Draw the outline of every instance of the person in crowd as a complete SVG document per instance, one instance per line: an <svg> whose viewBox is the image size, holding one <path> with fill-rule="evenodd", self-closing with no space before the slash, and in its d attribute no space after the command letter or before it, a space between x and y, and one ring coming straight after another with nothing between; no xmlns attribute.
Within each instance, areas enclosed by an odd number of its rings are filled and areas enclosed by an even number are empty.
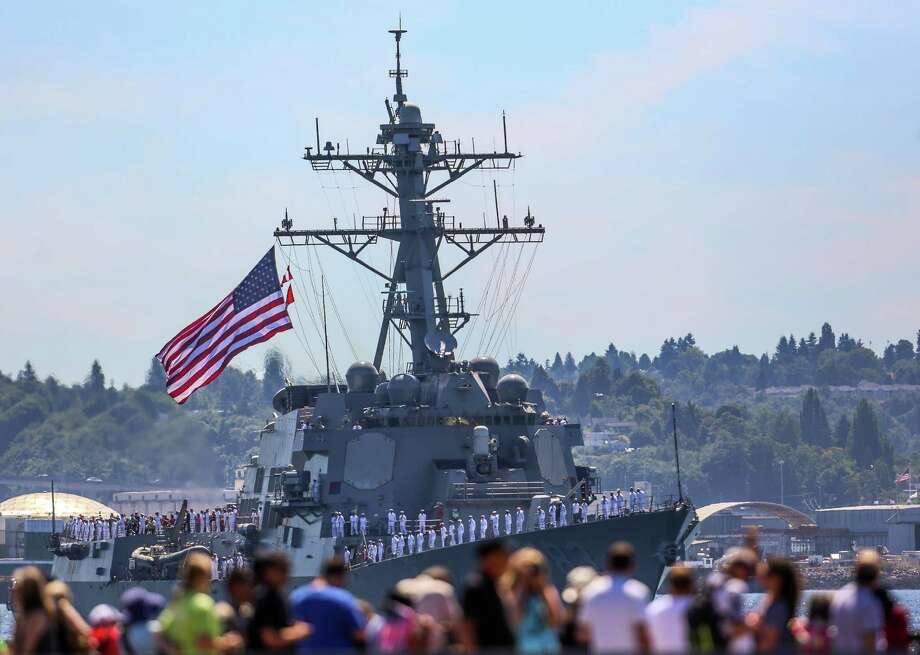
<svg viewBox="0 0 920 655"><path fill-rule="evenodd" d="M224 634L214 600L210 595L210 557L201 553L191 553L183 563L180 582L176 595L159 616L158 649L170 655L207 655L237 650L242 644L238 635Z"/></svg>
<svg viewBox="0 0 920 655"><path fill-rule="evenodd" d="M91 626L91 642L98 655L120 655L121 651L120 645L122 635L120 627L121 616L111 605L101 604L94 607L89 614L89 622Z"/></svg>
<svg viewBox="0 0 920 655"><path fill-rule="evenodd" d="M248 622L252 618L255 580L250 568L236 567L231 570L225 581L227 593L227 600L222 606L225 632L233 632L244 638L247 633Z"/></svg>
<svg viewBox="0 0 920 655"><path fill-rule="evenodd" d="M830 621L830 611L832 596L826 593L815 592L809 598L806 616L795 620L792 624L792 630L800 649L804 653L819 655L825 655L831 652Z"/></svg>
<svg viewBox="0 0 920 655"><path fill-rule="evenodd" d="M155 633L160 629L156 619L165 606L165 599L161 596L138 587L134 587L123 593L120 599L121 611L123 619L122 642L122 650L127 655L157 655L157 643Z"/></svg>
<svg viewBox="0 0 920 655"><path fill-rule="evenodd" d="M296 653L301 654L316 652L339 652L353 650L364 641L365 619L354 596L346 589L347 569L341 558L334 557L323 562L321 575L309 584L298 588L291 595L292 616L300 622L314 626L309 635L296 644Z"/></svg>
<svg viewBox="0 0 920 655"><path fill-rule="evenodd" d="M648 587L632 577L635 569L635 556L633 547L625 542L616 542L608 548L607 559L608 573L592 582L584 591L584 599L579 620L581 640L595 653L625 652L649 652L650 642L644 614L650 593Z"/></svg>
<svg viewBox="0 0 920 655"><path fill-rule="evenodd" d="M549 568L545 556L537 549L526 547L515 551L509 559L508 567L501 579L501 592L509 612L509 617L516 633L517 651L521 653L559 653L560 647L558 632L565 616L558 591L549 580Z"/></svg>
<svg viewBox="0 0 920 655"><path fill-rule="evenodd" d="M592 566L578 566L568 572L566 580L566 587L563 591L561 597L565 607L565 614L560 632L560 644L566 651L583 650L585 645L579 640L578 621L584 589L597 578L598 574Z"/></svg>
<svg viewBox="0 0 920 655"><path fill-rule="evenodd" d="M687 613L695 593L693 572L686 566L678 564L670 568L668 579L669 594L660 596L650 603L645 611L645 620L648 630L652 653L681 653L690 651L689 628Z"/></svg>
<svg viewBox="0 0 920 655"><path fill-rule="evenodd" d="M747 547L737 547L729 549L722 561L721 569L708 578L704 592L704 597L711 605L710 611L701 612L702 618L693 628L691 640L696 648L708 647L724 648L733 653L752 653L755 648L754 637L745 617L744 596L749 590L748 582L756 571L758 560L756 552ZM713 622L706 620L711 613Z"/></svg>
<svg viewBox="0 0 920 655"><path fill-rule="evenodd" d="M17 655L32 655L38 653L56 653L61 651L58 626L58 617L46 593L46 581L43 573L36 566L26 566L16 570L13 575L14 585L11 592L12 605L15 609L15 621L12 638L11 651Z"/></svg>
<svg viewBox="0 0 920 655"><path fill-rule="evenodd" d="M449 645L457 642L460 611L454 595L453 585L441 578L442 572L438 566L432 570L427 570L415 578L404 579L397 584L395 590L398 595L408 598L417 616L419 630L423 630L425 642L419 646L427 653L443 653Z"/></svg>
<svg viewBox="0 0 920 655"><path fill-rule="evenodd" d="M415 612L410 598L395 589L388 593L381 608L381 614L382 622L374 637L371 650L376 653L386 654L423 652L427 641L427 630L429 626L429 621Z"/></svg>
<svg viewBox="0 0 920 655"><path fill-rule="evenodd" d="M854 572L855 580L847 584L835 593L831 606L831 622L833 637L833 651L838 652L875 652L883 636L885 624L883 607L875 592L880 574L880 559L876 550L863 548L857 555Z"/></svg>
<svg viewBox="0 0 920 655"><path fill-rule="evenodd" d="M794 649L796 644L790 625L796 611L800 594L800 587L795 566L788 560L781 557L770 557L766 563L761 563L758 578L767 595L759 607L748 615L747 622L755 637L757 652L788 652Z"/></svg>
<svg viewBox="0 0 920 655"><path fill-rule="evenodd" d="M464 617L462 632L463 647L469 652L492 649L508 649L514 646L514 637L507 620L505 609L497 587L498 580L506 571L509 558L507 547L501 540L480 541L477 549L478 571L466 581L462 597L462 606Z"/></svg>
<svg viewBox="0 0 920 655"><path fill-rule="evenodd" d="M273 651L283 653L290 652L296 643L309 637L312 627L304 622L292 620L288 604L284 594L289 575L289 562L283 553L268 552L255 556L253 570L256 581L252 617L247 626L246 639L247 650L258 652Z"/></svg>
<svg viewBox="0 0 920 655"><path fill-rule="evenodd" d="M899 603L885 587L878 585L875 589L875 594L883 607L885 647L889 653L906 653L910 647L909 616L905 607Z"/></svg>

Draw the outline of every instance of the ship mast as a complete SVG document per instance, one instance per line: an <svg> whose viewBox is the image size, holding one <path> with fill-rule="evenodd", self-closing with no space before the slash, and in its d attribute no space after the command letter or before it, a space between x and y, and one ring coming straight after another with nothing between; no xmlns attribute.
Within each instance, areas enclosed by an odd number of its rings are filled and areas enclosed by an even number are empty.
<svg viewBox="0 0 920 655"><path fill-rule="evenodd" d="M521 155L508 151L506 130L503 152L465 152L459 141L445 141L433 123L423 123L419 106L409 103L402 84L409 71L402 69L400 43L405 30L401 26L390 31L396 43L396 67L388 72L395 81L394 107L386 100L388 123L381 124L375 147L367 148L364 154L341 153L338 145L328 141L321 147L317 119L315 148L306 146L303 157L317 172L346 171L356 174L398 200L398 216L384 211L380 216L362 216L361 225L350 229L295 230L289 218L273 233L282 246L328 246L384 279L386 291L382 320L373 363L379 370L391 326L412 350L411 372L421 376L450 370L457 344L455 335L473 316L465 310L462 290L456 298L445 293L444 281L493 245L501 243L541 243L545 229L528 213L520 227L511 227L506 216L493 227L464 228L442 210L440 205L450 201L434 195L472 170L505 170ZM362 251L382 238L398 244L398 253L392 270L382 271L361 258ZM438 253L444 242L462 250L462 259L449 270L442 272Z"/></svg>

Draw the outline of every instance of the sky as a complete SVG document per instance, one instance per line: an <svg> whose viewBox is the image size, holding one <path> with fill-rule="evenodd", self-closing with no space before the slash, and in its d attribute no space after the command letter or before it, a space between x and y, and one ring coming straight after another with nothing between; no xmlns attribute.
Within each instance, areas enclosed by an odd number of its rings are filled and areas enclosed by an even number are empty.
<svg viewBox="0 0 920 655"><path fill-rule="evenodd" d="M297 227L325 227L380 213L387 200L369 185L340 173L315 173L300 158L319 117L322 138L356 151L373 144L392 89L393 45L388 30L403 16L407 96L445 136L485 150L501 143L501 111L507 114L509 147L524 154L510 173L472 173L447 189L450 214L472 226L493 215L492 181L497 180L500 209L519 225L528 208L547 229L546 243L517 250L492 249L449 281L483 314L461 340L461 356L527 354L541 361L559 351L580 355L615 346L654 355L664 338L692 332L708 353L737 345L745 352L772 352L780 334L806 335L826 321L879 349L920 329L920 220L920 2L770 2L542 3L446 2L0 3L0 284L3 288L0 371L15 374L29 358L40 374L80 382L96 358L116 385L141 383L151 357L169 338L231 290L273 243L272 231L287 208ZM237 357L235 365L258 370L267 347L281 348L297 376L316 377L324 366L313 291L327 278L330 346L336 368L373 356L382 299L380 282L331 251L279 250L279 268L291 262L296 278L295 329ZM402 368L398 343L385 355L385 369ZM378 244L369 261L386 267L390 248Z"/></svg>

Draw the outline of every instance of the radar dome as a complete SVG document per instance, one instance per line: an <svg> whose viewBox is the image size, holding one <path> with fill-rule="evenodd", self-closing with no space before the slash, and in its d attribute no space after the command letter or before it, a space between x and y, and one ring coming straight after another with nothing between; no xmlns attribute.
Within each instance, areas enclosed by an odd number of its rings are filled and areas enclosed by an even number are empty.
<svg viewBox="0 0 920 655"><path fill-rule="evenodd" d="M419 394L420 384L418 379L414 376L410 374L400 374L393 377L388 384L389 399L392 405L406 405L416 402Z"/></svg>
<svg viewBox="0 0 920 655"><path fill-rule="evenodd" d="M383 406L389 403L389 382L382 382L375 387L374 394L374 398L375 404Z"/></svg>
<svg viewBox="0 0 920 655"><path fill-rule="evenodd" d="M519 404L525 401L527 397L529 386L525 379L517 374L507 374L498 381L497 388L498 397L500 402L515 404Z"/></svg>
<svg viewBox="0 0 920 655"><path fill-rule="evenodd" d="M494 358L486 357L477 357L470 360L470 370L477 372L484 386L490 390L496 388L500 373L500 368L498 363Z"/></svg>
<svg viewBox="0 0 920 655"><path fill-rule="evenodd" d="M362 361L354 363L349 367L346 373L346 379L349 392L360 392L369 393L374 391L378 378L378 372L375 366L371 363Z"/></svg>
<svg viewBox="0 0 920 655"><path fill-rule="evenodd" d="M399 124L421 124L422 122L420 109L417 105L410 103L405 103L399 110Z"/></svg>

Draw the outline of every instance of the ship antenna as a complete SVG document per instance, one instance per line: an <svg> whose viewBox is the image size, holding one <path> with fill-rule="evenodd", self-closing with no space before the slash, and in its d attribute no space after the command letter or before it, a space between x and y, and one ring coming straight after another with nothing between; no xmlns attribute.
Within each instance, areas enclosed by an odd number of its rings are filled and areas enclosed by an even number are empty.
<svg viewBox="0 0 920 655"><path fill-rule="evenodd" d="M683 494L681 478L677 432L676 402L672 402L671 406L672 412L672 420L673 436L675 455L677 481L679 498L679 502L683 504Z"/></svg>
<svg viewBox="0 0 920 655"><path fill-rule="evenodd" d="M325 285L324 276L321 277L322 299L323 323L326 370L326 377L327 393L331 392L330 373L329 348L326 314L325 293Z"/></svg>
<svg viewBox="0 0 920 655"><path fill-rule="evenodd" d="M396 45L396 69L389 71L389 76L395 78L396 88L396 92L392 100L396 102L398 107L402 107L407 98L403 91L402 78L407 76L408 71L401 68L401 57L400 46L401 36L408 32L402 28L401 15L400 15L398 28L389 30L389 33L394 34Z"/></svg>

